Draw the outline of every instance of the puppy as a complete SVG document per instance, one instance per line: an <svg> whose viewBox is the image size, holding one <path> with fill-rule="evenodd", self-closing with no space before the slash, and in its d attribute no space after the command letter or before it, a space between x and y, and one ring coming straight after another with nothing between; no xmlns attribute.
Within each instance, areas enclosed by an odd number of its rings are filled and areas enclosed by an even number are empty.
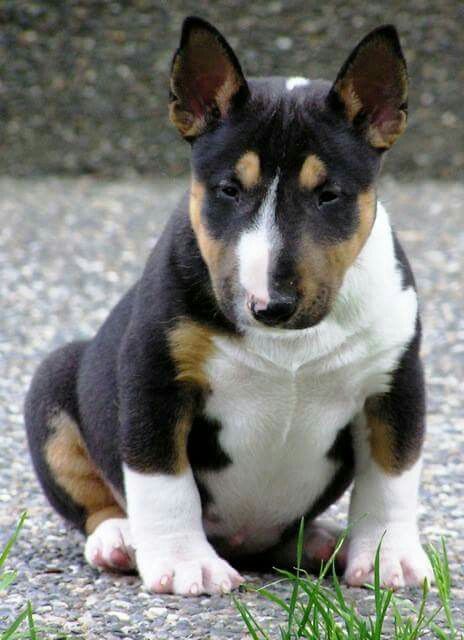
<svg viewBox="0 0 464 640"><path fill-rule="evenodd" d="M149 258L143 276L121 300L92 340L68 344L48 357L35 374L26 402L26 425L33 462L46 496L57 511L88 534L84 555L92 566L122 569L137 568L146 587L153 592L191 595L231 591L243 580L232 564L260 557L272 565L294 559L296 529L302 516L307 518L305 561L310 567L331 553L335 535L315 520L354 483L349 516L351 526L346 556L345 581L355 586L372 581L375 551L384 532L380 566L382 585L394 588L432 579L430 565L420 543L416 519L424 424L424 380L419 356L420 328L417 298L410 266L376 195L376 182L384 154L405 129L407 114L407 70L395 28L386 25L370 33L349 56L334 83L299 78L245 79L235 54L220 33L206 21L192 17L186 19L171 73L170 118L192 150L191 189L171 218Z"/></svg>

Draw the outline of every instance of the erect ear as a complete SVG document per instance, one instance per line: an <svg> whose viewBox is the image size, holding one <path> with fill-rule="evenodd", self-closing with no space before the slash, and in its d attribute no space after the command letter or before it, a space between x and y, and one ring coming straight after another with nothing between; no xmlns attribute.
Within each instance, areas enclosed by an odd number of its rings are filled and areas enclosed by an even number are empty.
<svg viewBox="0 0 464 640"><path fill-rule="evenodd" d="M248 95L248 87L236 56L222 35L209 23L197 17L189 17L184 21L180 45L174 56L171 72L170 95L170 119L186 139L193 139L202 133L215 122L226 117L233 108L245 100Z"/></svg>
<svg viewBox="0 0 464 640"><path fill-rule="evenodd" d="M401 48L397 32L393 26L387 25L372 31L356 47L343 66L329 94L329 100L332 105L343 107L346 116L353 126L361 131L373 147L382 150L389 149L406 127L407 111L408 78L406 64Z"/></svg>

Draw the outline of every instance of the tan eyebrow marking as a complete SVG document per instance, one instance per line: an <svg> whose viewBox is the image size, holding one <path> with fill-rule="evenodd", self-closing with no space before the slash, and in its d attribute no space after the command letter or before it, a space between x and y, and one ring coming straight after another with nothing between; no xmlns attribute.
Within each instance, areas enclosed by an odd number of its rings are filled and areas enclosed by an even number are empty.
<svg viewBox="0 0 464 640"><path fill-rule="evenodd" d="M258 155L252 151L248 151L238 160L235 166L236 173L243 186L247 189L250 189L256 186L260 180L260 160Z"/></svg>
<svg viewBox="0 0 464 640"><path fill-rule="evenodd" d="M299 176L299 183L301 188L313 189L323 183L327 176L327 172L325 164L318 156L312 154L307 156L301 168Z"/></svg>

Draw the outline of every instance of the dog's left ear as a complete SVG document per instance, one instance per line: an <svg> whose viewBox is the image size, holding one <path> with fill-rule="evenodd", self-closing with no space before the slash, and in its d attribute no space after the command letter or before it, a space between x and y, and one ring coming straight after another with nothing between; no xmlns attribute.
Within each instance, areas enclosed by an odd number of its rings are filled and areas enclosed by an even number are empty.
<svg viewBox="0 0 464 640"><path fill-rule="evenodd" d="M223 36L211 24L197 17L188 17L183 25L180 45L174 56L171 72L170 95L170 119L184 138L191 141L222 119L226 118L234 107L239 106L249 96L249 90L238 61L233 51Z"/></svg>
<svg viewBox="0 0 464 640"><path fill-rule="evenodd" d="M401 48L397 32L393 26L387 25L374 30L361 41L348 58L341 70L329 94L328 102L336 108L343 108L345 115L355 128L359 130L373 147L382 150L389 149L406 128L407 112L408 80L406 63Z"/></svg>

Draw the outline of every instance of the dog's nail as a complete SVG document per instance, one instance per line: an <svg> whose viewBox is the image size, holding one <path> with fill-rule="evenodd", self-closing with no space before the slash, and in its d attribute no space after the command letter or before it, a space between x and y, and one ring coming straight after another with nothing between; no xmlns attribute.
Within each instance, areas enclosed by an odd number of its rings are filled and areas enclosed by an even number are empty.
<svg viewBox="0 0 464 640"><path fill-rule="evenodd" d="M166 587L168 584L170 579L168 575L163 575L160 580L160 584L162 587Z"/></svg>
<svg viewBox="0 0 464 640"><path fill-rule="evenodd" d="M221 592L223 593L227 593L230 591L231 587L230 582L226 581L223 581L220 586L221 586Z"/></svg>
<svg viewBox="0 0 464 640"><path fill-rule="evenodd" d="M190 588L190 594L195 596L199 594L200 591L199 587L197 583L194 583Z"/></svg>
<svg viewBox="0 0 464 640"><path fill-rule="evenodd" d="M392 577L391 582L391 586L394 588L398 588L400 584L400 576L397 574L396 574Z"/></svg>

